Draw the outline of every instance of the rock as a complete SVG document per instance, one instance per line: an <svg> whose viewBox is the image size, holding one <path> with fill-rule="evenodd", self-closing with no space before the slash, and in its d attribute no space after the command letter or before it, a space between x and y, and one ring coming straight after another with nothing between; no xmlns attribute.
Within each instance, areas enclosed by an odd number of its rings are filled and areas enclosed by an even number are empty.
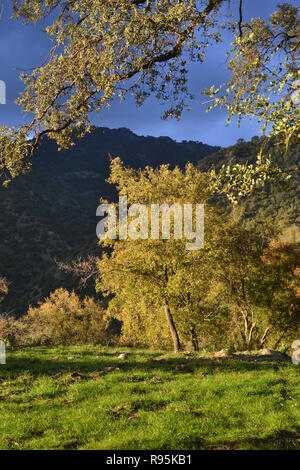
<svg viewBox="0 0 300 470"><path fill-rule="evenodd" d="M260 356L261 355L268 355L272 354L272 351L270 349L266 348L259 351Z"/></svg>
<svg viewBox="0 0 300 470"><path fill-rule="evenodd" d="M159 376L155 376L154 378L153 376L153 381L156 382L160 382L161 381L161 377Z"/></svg>
<svg viewBox="0 0 300 470"><path fill-rule="evenodd" d="M278 351L273 350L269 349L264 349L262 350L261 350L257 353L261 356L266 356L272 360L281 361L286 360L288 359L287 355Z"/></svg>
<svg viewBox="0 0 300 470"><path fill-rule="evenodd" d="M91 375L95 378L96 378L100 377L103 373L103 371L99 371L95 370L97 371L93 371Z"/></svg>
<svg viewBox="0 0 300 470"><path fill-rule="evenodd" d="M88 379L90 375L81 373L74 372L70 374L70 378L74 381L80 380L84 378L84 379Z"/></svg>
<svg viewBox="0 0 300 470"><path fill-rule="evenodd" d="M223 349L217 352L212 355L213 358L222 358L227 356L228 354L226 350Z"/></svg>
<svg viewBox="0 0 300 470"><path fill-rule="evenodd" d="M273 350L265 348L267 349L258 350L257 354L261 356L270 356L274 359L280 360L288 358L287 357L286 355L278 351Z"/></svg>
<svg viewBox="0 0 300 470"><path fill-rule="evenodd" d="M125 353L121 353L118 357L118 359L120 359L125 360L128 356L129 355Z"/></svg>
<svg viewBox="0 0 300 470"><path fill-rule="evenodd" d="M50 375L52 378L57 379L61 377L62 376L62 372L58 371L60 372L54 372L51 374Z"/></svg>

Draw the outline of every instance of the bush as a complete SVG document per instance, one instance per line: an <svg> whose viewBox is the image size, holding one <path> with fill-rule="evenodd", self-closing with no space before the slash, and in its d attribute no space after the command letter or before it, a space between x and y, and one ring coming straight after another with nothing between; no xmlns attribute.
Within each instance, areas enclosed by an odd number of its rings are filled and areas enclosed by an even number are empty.
<svg viewBox="0 0 300 470"><path fill-rule="evenodd" d="M35 345L60 345L95 344L107 344L115 341L108 322L105 318L105 311L102 305L91 298L84 298L82 301L73 291L71 293L64 289L58 289L36 307L30 307L26 315L21 319L17 320L12 317L6 316L0 316L0 339L10 346Z"/></svg>
<svg viewBox="0 0 300 470"><path fill-rule="evenodd" d="M3 298L8 292L8 287L6 279L0 276L0 303Z"/></svg>
<svg viewBox="0 0 300 470"><path fill-rule="evenodd" d="M1 315L0 318L0 340L4 341L7 346L13 347L22 344L23 340L27 335L27 331L26 327L23 322L15 319L9 316Z"/></svg>
<svg viewBox="0 0 300 470"><path fill-rule="evenodd" d="M69 292L64 289L58 289L36 307L30 307L27 314L22 320L26 325L27 334L25 340L27 344L46 345L69 345L90 343L95 344L103 344L112 341L112 336L109 331L109 325L105 318L105 311L100 303L91 298L85 298L82 300L73 292Z"/></svg>

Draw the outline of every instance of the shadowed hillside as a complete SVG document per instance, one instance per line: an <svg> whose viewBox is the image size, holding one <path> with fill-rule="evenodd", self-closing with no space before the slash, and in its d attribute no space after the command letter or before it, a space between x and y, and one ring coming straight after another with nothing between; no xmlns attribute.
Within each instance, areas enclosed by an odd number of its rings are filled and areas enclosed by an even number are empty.
<svg viewBox="0 0 300 470"><path fill-rule="evenodd" d="M74 288L74 280L57 269L56 259L63 260L98 249L95 231L97 220L95 215L100 197L113 197L112 189L105 181L109 174L109 164L110 156L120 156L126 165L135 167L156 166L163 163L183 166L189 161L194 163L219 149L197 142L186 142L178 143L167 137L158 138L137 136L128 129L111 130L106 128L98 128L70 150L66 152L58 152L54 143L50 141L44 141L34 159L31 172L14 180L6 190L0 188L0 210L2 216L0 222L0 273L6 277L10 283L8 296L1 305L1 311L11 311L17 314L23 313L30 304L35 304L52 290L60 286Z"/></svg>
<svg viewBox="0 0 300 470"><path fill-rule="evenodd" d="M57 287L76 288L74 278L58 269L56 260L68 261L80 255L85 256L98 250L95 231L97 220L95 215L100 197L114 198L113 188L105 182L109 174L109 165L110 157L120 156L125 165L139 168L148 165L155 166L166 163L183 167L188 161L199 165L200 169L207 170L214 165L218 168L225 163L246 162L254 162L258 153L259 138L253 138L251 142L239 141L236 145L223 149L206 145L199 142L186 142L178 143L167 137L141 137L124 128L113 130L105 128L98 128L67 152L58 152L53 142L45 140L33 161L32 171L14 180L6 190L0 188L0 274L9 280L9 293L1 304L1 312L12 312L18 315L22 314L30 304L34 305ZM264 230L266 225L272 225L283 232L284 239L293 242L299 240L300 231L299 204L300 195L299 172L299 149L291 149L289 156L285 159L270 148L274 160L282 166L288 166L292 176L289 184L280 190L276 187L268 186L262 190L256 192L241 205L247 224L259 226ZM96 295L92 285L86 293Z"/></svg>

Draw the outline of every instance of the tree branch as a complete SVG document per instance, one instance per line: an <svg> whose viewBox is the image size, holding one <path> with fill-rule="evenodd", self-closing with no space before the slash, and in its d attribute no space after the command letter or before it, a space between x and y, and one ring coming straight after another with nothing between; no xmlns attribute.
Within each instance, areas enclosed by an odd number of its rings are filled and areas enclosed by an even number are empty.
<svg viewBox="0 0 300 470"><path fill-rule="evenodd" d="M173 48L152 58L143 64L142 67L137 67L122 75L119 75L119 82L123 82L132 78L138 73L151 69L156 64L163 63L180 56L184 44L197 25L205 23L207 16L214 10L223 3L224 0L210 0L206 8L201 12L199 12L193 20L179 36L177 42ZM70 126L76 119L76 117L69 119L56 128L48 128L44 129L38 133L32 143L30 144L31 148L31 154L33 154L43 136L53 133L58 134ZM101 92L99 89L89 91L91 92L84 98L82 102L77 105L76 110L79 112L81 108L85 106L92 97ZM66 89L64 85L57 95L59 96L62 91ZM145 3L140 0L133 0L136 2ZM52 107L54 104L52 101Z"/></svg>
<svg viewBox="0 0 300 470"><path fill-rule="evenodd" d="M243 35L242 27L243 19L243 0L239 0L239 21L238 26L239 24L239 29L240 37L244 36Z"/></svg>

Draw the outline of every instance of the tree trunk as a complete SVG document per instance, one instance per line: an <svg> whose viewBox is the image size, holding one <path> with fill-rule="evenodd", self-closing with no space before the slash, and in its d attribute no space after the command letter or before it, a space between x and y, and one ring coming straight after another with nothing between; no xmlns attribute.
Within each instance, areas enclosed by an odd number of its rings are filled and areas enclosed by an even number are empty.
<svg viewBox="0 0 300 470"><path fill-rule="evenodd" d="M180 342L179 338L174 321L167 301L166 301L164 305L165 314L167 319L170 331L172 337L173 343L174 352L176 352L177 353L180 349Z"/></svg>
<svg viewBox="0 0 300 470"><path fill-rule="evenodd" d="M260 348L263 348L265 342L267 338L267 336L271 328L271 325L269 325L265 330L261 340L260 343Z"/></svg>
<svg viewBox="0 0 300 470"><path fill-rule="evenodd" d="M192 343L194 350L194 351L198 352L199 350L199 345L197 337L195 333L195 329L194 327L190 327L190 331Z"/></svg>

